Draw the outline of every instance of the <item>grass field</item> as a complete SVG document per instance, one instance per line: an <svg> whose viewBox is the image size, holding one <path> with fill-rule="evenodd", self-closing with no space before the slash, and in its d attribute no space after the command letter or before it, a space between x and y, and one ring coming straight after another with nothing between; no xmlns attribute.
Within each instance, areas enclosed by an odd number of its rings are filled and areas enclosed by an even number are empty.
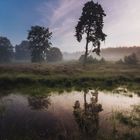
<svg viewBox="0 0 140 140"><path fill-rule="evenodd" d="M81 64L74 62L76 63L68 62L70 63L52 64L10 64L0 65L0 85L1 89L4 88L10 88L17 87L22 85L26 86L39 84L50 88L63 88L63 87L67 88L76 87L80 88L91 87L97 87L102 89L107 88L105 89L110 89L119 85L125 85L129 87L130 89L139 90L140 88L140 65L125 65L109 63L103 64L94 64L88 65L84 68Z"/></svg>
<svg viewBox="0 0 140 140"><path fill-rule="evenodd" d="M82 90L86 88L96 88L100 90L113 90L111 93L114 94L119 92L114 90L119 86L124 86L135 93L140 96L140 65L124 65L111 63L101 64L92 64L85 67L78 63L72 63L51 64L10 64L0 65L0 98L7 96L12 93L14 95L19 95L20 98L25 94L29 96L23 96L24 98L33 97L35 105L42 103L40 99L48 98L47 97L51 96L50 92L57 91L58 94L66 90L68 92L72 90ZM99 131L95 137L99 140L139 140L139 129L137 129L139 126L139 105L134 105L136 106L132 106L132 110L129 114L128 111L115 110L112 114L111 118L107 118L109 119L112 125L110 129L110 133L103 133ZM16 139L29 139L36 138L38 133L34 133L34 128L31 124L31 131L28 131L28 136L25 137L24 134L19 136L17 132L21 131L22 126L16 127L12 130L12 137ZM72 131L75 133L69 133L65 135L66 139L75 139L79 140L84 139L90 139L90 135L82 132L84 134L79 133L79 131ZM1 105L0 108L0 114L4 116L7 108ZM120 132L119 127L120 125L124 127L128 127L129 130ZM127 91L123 93L126 93L129 98L133 97ZM59 136L59 132L56 131L57 136ZM14 130L16 130L16 133L13 134ZM17 97L18 104L20 102ZM29 108L29 100L27 103ZM41 120L37 119L37 123ZM39 115L36 109L35 112ZM23 118L22 116L22 120L18 120L22 122ZM15 98L18 96L12 96ZM54 113L54 107L52 107ZM64 128L63 124L63 128L67 130L67 128ZM25 130L22 129L23 132L25 132ZM61 106L63 109L63 104ZM11 136L9 135L8 136L11 138ZM102 124L102 118L101 121ZM101 130L101 128L98 129Z"/></svg>

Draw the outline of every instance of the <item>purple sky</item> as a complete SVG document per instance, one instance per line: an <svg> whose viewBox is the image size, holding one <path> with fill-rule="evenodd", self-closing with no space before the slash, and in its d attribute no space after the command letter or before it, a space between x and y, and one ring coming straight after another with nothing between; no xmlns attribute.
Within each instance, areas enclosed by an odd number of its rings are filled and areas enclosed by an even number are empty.
<svg viewBox="0 0 140 140"><path fill-rule="evenodd" d="M84 40L79 44L74 36L75 32L75 27L79 18L81 14L84 3L89 0L0 0L0 17L2 18L2 22L0 22L0 35L6 36L10 38L12 43L15 44L19 43L27 37L27 30L29 30L31 25L39 25L47 27L50 27L50 29L53 33L53 39L52 37L53 46L58 47L63 51L71 52L83 50L85 46L85 42ZM108 35L106 39L105 43L102 43L102 47L108 47L127 46L140 45L140 0L94 0L96 3L97 1L101 4L107 15L105 18L104 32ZM7 6L10 8L15 9L11 11L10 10L6 10ZM11 18L11 13L13 15ZM5 8L4 6L5 3Z"/></svg>
<svg viewBox="0 0 140 140"><path fill-rule="evenodd" d="M105 43L102 44L102 47L108 47L127 46L140 45L140 0L98 0L99 3L101 3L107 15L105 18L104 32L108 35L106 39ZM51 18L46 14L46 10L53 9L53 3L44 2L46 3L40 7L40 11L42 14L42 23L47 26L48 21L50 22L50 26L52 30L54 33L54 45L61 47L62 50L67 51L77 51L82 49L80 48L85 46L85 42L79 43L76 40L74 36L74 28L76 25L79 17L80 17L82 9L84 3L88 1L89 0L59 0L59 3L52 12ZM97 0L95 0L96 3Z"/></svg>

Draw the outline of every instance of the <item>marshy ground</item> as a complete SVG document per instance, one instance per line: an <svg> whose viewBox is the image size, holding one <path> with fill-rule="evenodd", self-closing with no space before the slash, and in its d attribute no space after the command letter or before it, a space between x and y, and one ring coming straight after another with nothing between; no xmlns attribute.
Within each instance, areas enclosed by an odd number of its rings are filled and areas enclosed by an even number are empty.
<svg viewBox="0 0 140 140"><path fill-rule="evenodd" d="M99 140L140 140L140 116L139 112L140 98L140 65L123 65L110 63L97 65L99 64L88 65L85 67L78 63L62 63L60 64L14 64L0 65L0 140L41 140L64 140L90 140L94 139Z"/></svg>
<svg viewBox="0 0 140 140"><path fill-rule="evenodd" d="M16 64L4 65L0 65L0 87L3 88L17 87L21 85L23 86L40 84L41 86L45 86L49 88L68 88L75 87L79 88L86 87L90 87L111 88L115 86L122 85L128 85L128 88L132 88L133 90L137 90L137 93L138 92L140 80L140 65L135 65L115 64L111 63L101 64L92 64L88 65L84 68L82 64L76 63L72 63L68 62L70 63L52 64Z"/></svg>

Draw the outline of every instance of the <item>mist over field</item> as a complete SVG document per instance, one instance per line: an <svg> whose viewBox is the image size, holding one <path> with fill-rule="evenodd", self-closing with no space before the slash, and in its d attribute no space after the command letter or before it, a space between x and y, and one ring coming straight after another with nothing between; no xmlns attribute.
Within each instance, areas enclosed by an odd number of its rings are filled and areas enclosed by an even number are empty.
<svg viewBox="0 0 140 140"><path fill-rule="evenodd" d="M101 55L99 56L95 55L97 54L92 54L91 52L91 55L95 58L99 59L103 57L105 60L110 61L117 61L124 58L126 56L130 55L132 53L136 53L137 56L140 60L140 47L138 46L134 46L132 47L121 47L113 48L115 47L111 48L106 48L101 50ZM70 53L64 52L63 55L64 60L78 60L83 53L84 55L84 52L78 52Z"/></svg>

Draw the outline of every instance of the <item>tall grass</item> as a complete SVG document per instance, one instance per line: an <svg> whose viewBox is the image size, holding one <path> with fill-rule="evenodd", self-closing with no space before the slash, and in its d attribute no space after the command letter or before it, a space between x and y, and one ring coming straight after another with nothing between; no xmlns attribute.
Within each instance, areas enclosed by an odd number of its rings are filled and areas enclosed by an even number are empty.
<svg viewBox="0 0 140 140"><path fill-rule="evenodd" d="M67 64L63 63L65 64L26 64L4 65L0 65L0 88L3 89L19 88L20 87L29 86L31 87L36 85L48 87L46 88L55 88L59 89L68 88L75 88L79 89L88 87L89 88L110 89L112 89L120 85L125 85L129 88L134 90L138 93L139 93L140 87L140 70L139 72L140 66L138 65L131 66L127 65L115 64L110 63L104 64L95 64L88 65L85 67L78 63L73 63Z"/></svg>

